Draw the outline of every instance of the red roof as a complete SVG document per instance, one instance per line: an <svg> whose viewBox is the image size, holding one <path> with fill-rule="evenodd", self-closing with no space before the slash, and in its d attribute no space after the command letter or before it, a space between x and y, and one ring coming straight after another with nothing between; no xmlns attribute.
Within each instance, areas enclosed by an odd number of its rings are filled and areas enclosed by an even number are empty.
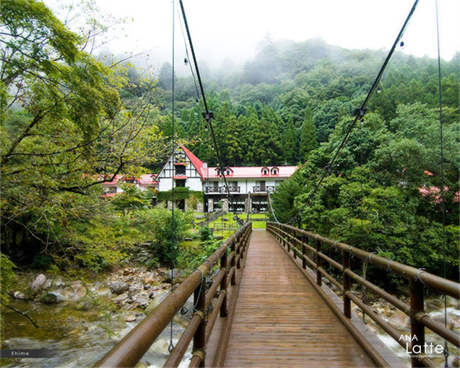
<svg viewBox="0 0 460 368"><path fill-rule="evenodd" d="M191 162L195 168L198 172L202 179L204 180L206 175L205 175L204 171L203 162L190 151L183 145L180 146Z"/></svg>
<svg viewBox="0 0 460 368"><path fill-rule="evenodd" d="M123 179L131 180L139 184L140 185L157 185L159 181L155 180L157 178L157 174L143 174L138 178L130 177L126 177L122 175L116 175L114 179L112 181L108 182L103 182L102 185L105 186L111 186L118 185L119 182L125 180ZM110 176L107 177L110 178Z"/></svg>
<svg viewBox="0 0 460 368"><path fill-rule="evenodd" d="M229 167L234 172L229 176L232 178L287 178L294 174L298 167L296 166L275 166L271 167L263 166L254 166L250 167ZM221 177L217 173L217 167L209 167L208 172L207 179L217 179ZM268 174L263 175L262 169L268 169ZM277 174L272 173L272 168L277 168L278 170Z"/></svg>

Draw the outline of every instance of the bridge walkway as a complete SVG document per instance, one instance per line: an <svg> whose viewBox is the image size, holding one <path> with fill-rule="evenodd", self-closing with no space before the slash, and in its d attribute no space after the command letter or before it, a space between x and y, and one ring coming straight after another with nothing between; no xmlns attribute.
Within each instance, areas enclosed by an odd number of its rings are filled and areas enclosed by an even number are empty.
<svg viewBox="0 0 460 368"><path fill-rule="evenodd" d="M366 367L374 366L373 362L325 303L309 282L268 232L255 230L252 234L235 310L224 362L224 366L229 367Z"/></svg>

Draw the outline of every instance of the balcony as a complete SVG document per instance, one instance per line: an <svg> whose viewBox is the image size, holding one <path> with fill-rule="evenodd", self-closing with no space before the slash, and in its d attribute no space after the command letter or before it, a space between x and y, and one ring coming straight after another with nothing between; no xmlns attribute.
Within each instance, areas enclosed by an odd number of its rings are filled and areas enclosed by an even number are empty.
<svg viewBox="0 0 460 368"><path fill-rule="evenodd" d="M253 186L253 193L273 193L275 190L275 186L265 186L255 185L257 186Z"/></svg>
<svg viewBox="0 0 460 368"><path fill-rule="evenodd" d="M212 186L206 186L205 189L205 193L212 194L223 194L227 193L226 188L225 186L216 187ZM240 186L229 186L229 189L230 193L240 193Z"/></svg>

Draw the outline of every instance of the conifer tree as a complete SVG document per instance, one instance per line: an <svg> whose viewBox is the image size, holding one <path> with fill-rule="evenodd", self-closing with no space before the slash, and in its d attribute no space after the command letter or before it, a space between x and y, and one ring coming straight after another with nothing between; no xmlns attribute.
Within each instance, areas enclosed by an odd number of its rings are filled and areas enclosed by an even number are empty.
<svg viewBox="0 0 460 368"><path fill-rule="evenodd" d="M315 125L314 125L312 113L310 109L306 109L304 122L301 128L300 139L300 156L303 161L306 161L308 157L310 152L318 146L318 144Z"/></svg>

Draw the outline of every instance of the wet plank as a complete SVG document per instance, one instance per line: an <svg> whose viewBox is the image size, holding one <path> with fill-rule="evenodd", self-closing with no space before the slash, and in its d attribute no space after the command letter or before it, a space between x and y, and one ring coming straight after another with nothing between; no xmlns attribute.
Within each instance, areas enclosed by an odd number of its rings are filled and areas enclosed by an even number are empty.
<svg viewBox="0 0 460 368"><path fill-rule="evenodd" d="M296 367L369 367L374 365L370 359L316 292L310 284L271 236L265 231L253 231L241 283L224 364L227 367L279 367L283 366Z"/></svg>

